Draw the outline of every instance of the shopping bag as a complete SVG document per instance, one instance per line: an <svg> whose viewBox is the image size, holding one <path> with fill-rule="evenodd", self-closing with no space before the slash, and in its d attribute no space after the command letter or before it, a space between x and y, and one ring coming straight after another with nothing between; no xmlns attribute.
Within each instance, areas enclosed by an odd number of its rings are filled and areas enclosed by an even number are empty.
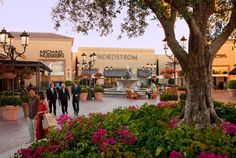
<svg viewBox="0 0 236 158"><path fill-rule="evenodd" d="M43 127L44 129L57 126L57 121L55 115L51 113L45 113L43 116L44 120L43 118Z"/></svg>

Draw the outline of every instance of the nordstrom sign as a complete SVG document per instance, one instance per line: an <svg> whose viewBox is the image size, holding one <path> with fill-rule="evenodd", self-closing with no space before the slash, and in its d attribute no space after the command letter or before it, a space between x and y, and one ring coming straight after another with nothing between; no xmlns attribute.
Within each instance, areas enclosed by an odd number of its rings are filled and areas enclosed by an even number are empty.
<svg viewBox="0 0 236 158"><path fill-rule="evenodd" d="M97 59L102 60L137 60L137 55L133 55L121 54L97 54Z"/></svg>

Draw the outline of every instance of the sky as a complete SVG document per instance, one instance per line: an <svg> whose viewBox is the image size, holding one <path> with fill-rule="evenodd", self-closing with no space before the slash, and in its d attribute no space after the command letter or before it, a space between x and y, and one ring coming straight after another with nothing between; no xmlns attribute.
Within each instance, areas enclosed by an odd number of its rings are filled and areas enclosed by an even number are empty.
<svg viewBox="0 0 236 158"><path fill-rule="evenodd" d="M73 31L73 27L72 24L68 23L59 28L59 30L55 30L53 22L50 15L53 7L56 5L57 0L0 0L0 30L4 27L7 31L18 32L23 32L24 30L27 32L49 32L63 35L68 36L74 38L74 41L72 49L73 53L77 51L78 47L101 47L124 48L142 48L155 49L155 54L164 54L163 46L162 41L164 38L164 33L162 28L157 25L157 21L150 21L149 26L143 36L135 38L128 38L124 36L122 39L118 40L117 38L120 32L119 21L122 19L117 19L115 23L113 28L114 32L108 36L104 37L99 36L98 32L90 31L88 35L83 35ZM177 21L175 29L176 29L176 38L179 39L184 35L187 39L188 35L188 29L186 25L183 21Z"/></svg>

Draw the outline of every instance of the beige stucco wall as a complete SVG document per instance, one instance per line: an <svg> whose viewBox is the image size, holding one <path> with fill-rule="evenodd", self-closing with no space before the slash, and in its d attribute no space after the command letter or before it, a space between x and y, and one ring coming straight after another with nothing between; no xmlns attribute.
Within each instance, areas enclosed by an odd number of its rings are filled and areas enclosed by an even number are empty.
<svg viewBox="0 0 236 158"><path fill-rule="evenodd" d="M235 61L236 63L236 55L235 57L236 51L234 45L235 44L234 40L228 40L220 49L217 53L217 57L214 59L213 64L213 69L219 67L226 67L228 68L228 72L232 70L234 68L234 64L236 64ZM229 80L236 79L235 75L229 75L228 78Z"/></svg>
<svg viewBox="0 0 236 158"><path fill-rule="evenodd" d="M72 58L72 49L73 39L65 38L66 39L54 38L29 38L29 44L23 57L24 58L17 58L17 60L42 61L42 62L47 61L64 61L64 75L60 75L54 76L56 75L51 75L51 80L53 81L57 81L72 80L72 70L71 72L72 66L71 60ZM40 57L40 50L62 50L64 57L56 58L54 58ZM20 43L20 39L18 38L14 38L13 43L13 44L17 49L18 50L22 51L22 47ZM26 80L26 85L30 82L35 83L35 76L30 80Z"/></svg>
<svg viewBox="0 0 236 158"><path fill-rule="evenodd" d="M156 63L157 57L154 53L155 53L155 49L144 49L124 48L104 48L84 47L80 47L82 48L78 48L78 53L74 54L74 58L73 63L75 60L76 55L78 57L78 61L81 63L82 59L81 57L82 53L85 53L87 57L86 56L86 60L89 60L89 55L94 52L97 54L97 59L95 64L92 69L97 69L100 71L99 72L103 73L103 71L106 66L110 67L111 66L115 69L125 69L128 67L132 70L133 74L137 74L137 69L141 69L144 65L145 67L147 63L152 64Z"/></svg>

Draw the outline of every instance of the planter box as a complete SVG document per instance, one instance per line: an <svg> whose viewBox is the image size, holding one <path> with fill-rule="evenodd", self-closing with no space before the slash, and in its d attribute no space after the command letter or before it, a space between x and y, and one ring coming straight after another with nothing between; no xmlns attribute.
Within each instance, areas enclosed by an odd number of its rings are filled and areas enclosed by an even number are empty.
<svg viewBox="0 0 236 158"><path fill-rule="evenodd" d="M81 93L80 96L80 100L84 102L87 101L88 93Z"/></svg>
<svg viewBox="0 0 236 158"><path fill-rule="evenodd" d="M11 105L2 107L2 116L3 120L10 121L16 121L18 117L19 110L19 106L9 106Z"/></svg>
<svg viewBox="0 0 236 158"><path fill-rule="evenodd" d="M3 72L3 77L7 79L14 79L17 75L17 74L10 72L5 72L4 74Z"/></svg>
<svg viewBox="0 0 236 158"><path fill-rule="evenodd" d="M101 101L103 97L103 93L95 93L94 96L95 94L95 98L97 101Z"/></svg>
<svg viewBox="0 0 236 158"><path fill-rule="evenodd" d="M236 97L236 89L228 89L228 90L230 97Z"/></svg>

